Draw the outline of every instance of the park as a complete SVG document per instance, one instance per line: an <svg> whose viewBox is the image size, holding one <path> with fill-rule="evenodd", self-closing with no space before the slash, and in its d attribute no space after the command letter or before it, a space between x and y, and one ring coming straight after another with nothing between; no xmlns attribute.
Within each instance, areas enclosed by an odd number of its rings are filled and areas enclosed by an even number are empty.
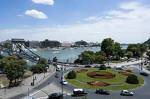
<svg viewBox="0 0 150 99"><path fill-rule="evenodd" d="M138 82L137 84L131 84L126 82L127 77L132 74L134 73L130 70L121 70L109 69L111 68L104 70L100 70L97 68L80 68L82 69L78 69L74 72L76 72L76 78L72 79L67 79L67 76L66 79L69 83L71 85L75 87L87 89L91 89L93 90L97 89L101 88L99 89L112 90L116 90L133 89L138 88L144 84L144 81L142 77L141 76L137 76Z"/></svg>

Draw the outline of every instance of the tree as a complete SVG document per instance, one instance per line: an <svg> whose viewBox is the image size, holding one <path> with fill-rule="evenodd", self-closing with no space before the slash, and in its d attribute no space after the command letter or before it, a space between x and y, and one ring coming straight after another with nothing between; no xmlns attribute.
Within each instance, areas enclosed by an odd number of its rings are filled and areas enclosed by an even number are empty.
<svg viewBox="0 0 150 99"><path fill-rule="evenodd" d="M120 43L116 42L113 42L115 41L110 38L107 38L103 40L101 44L101 51L104 52L105 52L107 59L108 60L112 59L115 60L120 60L120 57L122 57L122 53L123 53L121 48Z"/></svg>
<svg viewBox="0 0 150 99"><path fill-rule="evenodd" d="M104 52L100 51L101 52L96 52L95 55L95 63L104 64L104 63L107 59L106 58L106 54Z"/></svg>
<svg viewBox="0 0 150 99"><path fill-rule="evenodd" d="M95 53L92 51L86 51L82 52L79 56L79 57L82 61L81 60L82 64L90 64L94 63L95 59Z"/></svg>
<svg viewBox="0 0 150 99"><path fill-rule="evenodd" d="M126 53L126 57L129 59L133 57L133 53L130 51L129 51Z"/></svg>
<svg viewBox="0 0 150 99"><path fill-rule="evenodd" d="M76 72L74 71L70 71L67 75L67 79L75 79L76 77Z"/></svg>
<svg viewBox="0 0 150 99"><path fill-rule="evenodd" d="M114 53L113 57L114 55L114 59L119 60L120 60L121 55L122 57L122 52L121 48L120 43L115 42L114 45L114 50L113 55Z"/></svg>
<svg viewBox="0 0 150 99"><path fill-rule="evenodd" d="M9 86L13 86L13 83L15 85L18 81L22 80L23 76L25 72L24 69L25 71L26 61L19 59L15 56L10 56L3 58L0 62L1 65L3 65L4 71L4 72L9 80L10 82L9 81Z"/></svg>
<svg viewBox="0 0 150 99"><path fill-rule="evenodd" d="M139 84L139 81L136 75L132 74L131 74L127 77L126 81L127 83L132 84Z"/></svg>
<svg viewBox="0 0 150 99"><path fill-rule="evenodd" d="M38 64L40 64L47 65L48 63L46 59L44 58L40 58L38 62Z"/></svg>
<svg viewBox="0 0 150 99"><path fill-rule="evenodd" d="M145 54L147 55L149 60L150 60L150 51L149 51Z"/></svg>
<svg viewBox="0 0 150 99"><path fill-rule="evenodd" d="M119 53L118 53L120 57L124 57L126 52L126 50L125 49L121 49Z"/></svg>
<svg viewBox="0 0 150 99"><path fill-rule="evenodd" d="M37 73L42 73L47 71L45 70L47 70L45 65L43 64L35 64L37 65L33 65L31 68L31 70L34 74Z"/></svg>
<svg viewBox="0 0 150 99"><path fill-rule="evenodd" d="M107 69L106 65L102 64L99 69L100 70L106 70Z"/></svg>
<svg viewBox="0 0 150 99"><path fill-rule="evenodd" d="M87 64L99 63L101 64L105 63L103 62L106 61L106 54L103 52L102 51L94 53L93 51L86 51L82 52L79 56L79 58L74 61L74 63Z"/></svg>
<svg viewBox="0 0 150 99"><path fill-rule="evenodd" d="M138 58L142 57L143 53L147 51L147 47L143 44L130 44L127 49L127 51L129 51L133 53L133 57Z"/></svg>
<svg viewBox="0 0 150 99"><path fill-rule="evenodd" d="M58 58L57 60L57 57L54 57L53 60L53 62L57 62Z"/></svg>
<svg viewBox="0 0 150 99"><path fill-rule="evenodd" d="M12 49L12 45L11 42L7 42L3 44L3 47L8 49Z"/></svg>
<svg viewBox="0 0 150 99"><path fill-rule="evenodd" d="M114 40L111 39L111 38L107 38L103 40L101 44L101 51L105 52L106 54L106 56L107 58L113 55L114 49Z"/></svg>
<svg viewBox="0 0 150 99"><path fill-rule="evenodd" d="M80 41L75 42L75 46L85 46L89 44L85 41L82 40Z"/></svg>

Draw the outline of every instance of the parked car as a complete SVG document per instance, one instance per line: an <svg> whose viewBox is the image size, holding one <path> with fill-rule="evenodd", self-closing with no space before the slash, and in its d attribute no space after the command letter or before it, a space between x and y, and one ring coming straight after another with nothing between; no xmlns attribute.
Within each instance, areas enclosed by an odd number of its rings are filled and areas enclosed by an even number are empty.
<svg viewBox="0 0 150 99"><path fill-rule="evenodd" d="M60 82L62 85L67 85L69 83L67 81L63 80Z"/></svg>
<svg viewBox="0 0 150 99"><path fill-rule="evenodd" d="M48 98L49 99L63 99L63 94L59 93L53 93L49 95Z"/></svg>
<svg viewBox="0 0 150 99"><path fill-rule="evenodd" d="M127 90L122 90L120 94L120 95L125 96L133 96L134 94L134 93Z"/></svg>
<svg viewBox="0 0 150 99"><path fill-rule="evenodd" d="M116 70L123 70L123 68L119 67L117 67Z"/></svg>
<svg viewBox="0 0 150 99"><path fill-rule="evenodd" d="M85 68L91 68L93 66L87 65L86 64Z"/></svg>
<svg viewBox="0 0 150 99"><path fill-rule="evenodd" d="M27 96L20 99L36 99L31 96Z"/></svg>
<svg viewBox="0 0 150 99"><path fill-rule="evenodd" d="M4 74L3 73L0 69L0 74Z"/></svg>
<svg viewBox="0 0 150 99"><path fill-rule="evenodd" d="M73 96L83 96L87 94L83 89L74 89L73 92Z"/></svg>
<svg viewBox="0 0 150 99"><path fill-rule="evenodd" d="M140 72L141 75L145 76L149 76L149 74L145 72Z"/></svg>
<svg viewBox="0 0 150 99"><path fill-rule="evenodd" d="M54 75L56 76L54 77L59 78L59 75L57 74Z"/></svg>
<svg viewBox="0 0 150 99"><path fill-rule="evenodd" d="M111 93L109 91L101 89L96 89L95 93L97 94L101 94L108 95Z"/></svg>

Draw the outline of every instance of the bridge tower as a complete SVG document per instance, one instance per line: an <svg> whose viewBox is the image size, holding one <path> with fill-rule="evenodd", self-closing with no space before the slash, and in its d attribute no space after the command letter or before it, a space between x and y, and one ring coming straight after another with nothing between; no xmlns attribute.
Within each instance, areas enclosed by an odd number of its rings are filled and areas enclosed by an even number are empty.
<svg viewBox="0 0 150 99"><path fill-rule="evenodd" d="M19 57L29 60L33 62L37 62L36 63L39 61L40 57L40 56L35 53L28 48L25 43L27 42L23 39L13 39L11 40L12 44L12 48L13 54L15 54Z"/></svg>
<svg viewBox="0 0 150 99"><path fill-rule="evenodd" d="M24 39L13 39L11 40L12 44L12 49L13 53L21 52L20 48L21 49L23 50L24 49L25 41Z"/></svg>

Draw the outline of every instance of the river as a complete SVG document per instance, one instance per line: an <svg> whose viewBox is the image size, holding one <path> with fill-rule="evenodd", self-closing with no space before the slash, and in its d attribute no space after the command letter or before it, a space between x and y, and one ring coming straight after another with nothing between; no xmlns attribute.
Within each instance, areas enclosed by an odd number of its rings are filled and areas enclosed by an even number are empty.
<svg viewBox="0 0 150 99"><path fill-rule="evenodd" d="M73 61L79 57L77 56L81 54L81 52L88 51L94 51L95 52L100 51L100 47L79 47L77 48L66 48L52 49L47 49L37 50L36 53L42 57L47 59L51 59L51 60L55 57L57 57L58 61L66 62L68 60L70 62L75 62ZM121 47L125 49L127 48L127 44L126 46L124 45Z"/></svg>

